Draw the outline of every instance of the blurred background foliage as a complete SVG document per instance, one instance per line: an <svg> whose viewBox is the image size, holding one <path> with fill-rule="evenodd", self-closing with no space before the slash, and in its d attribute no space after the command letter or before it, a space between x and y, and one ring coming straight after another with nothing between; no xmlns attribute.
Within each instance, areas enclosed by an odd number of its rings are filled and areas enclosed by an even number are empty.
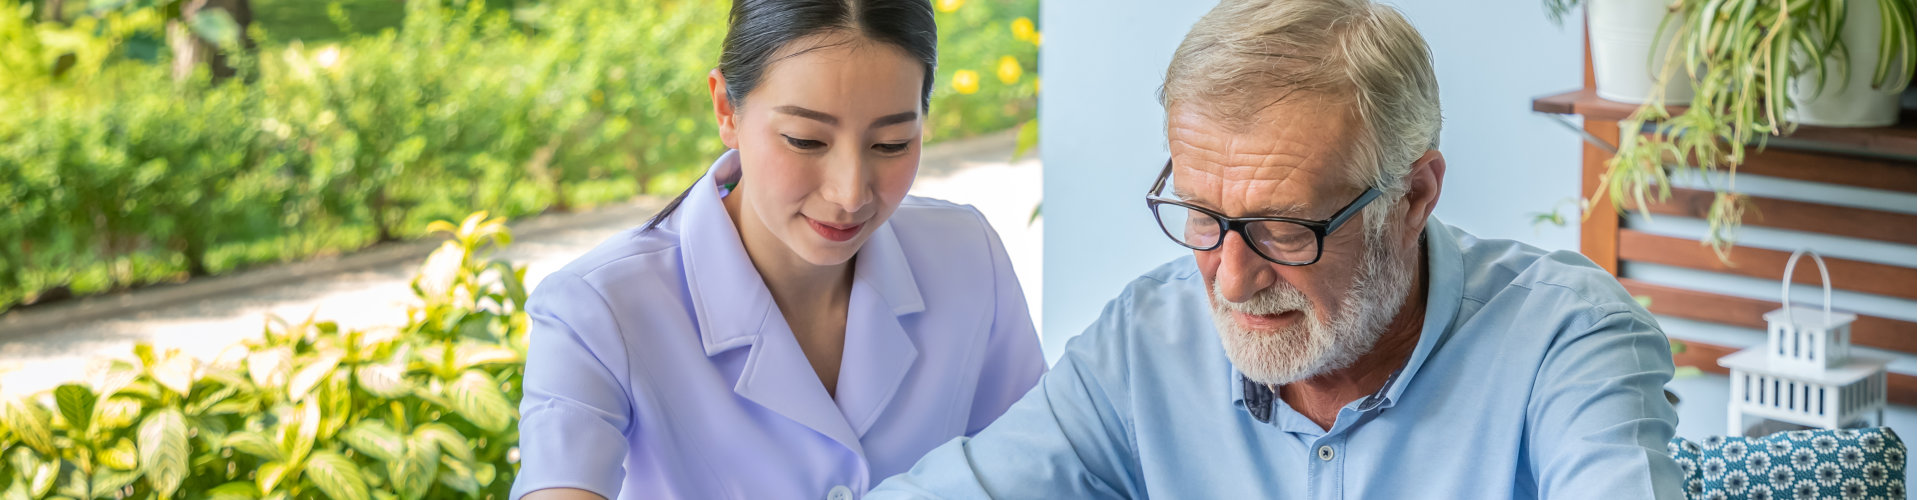
<svg viewBox="0 0 1920 500"><path fill-rule="evenodd" d="M720 151L704 82L726 28L727 2L675 0L0 0L0 309L354 250L379 242L421 237L428 222L484 210L511 218L549 211L567 211L685 188ZM926 138L935 142L1010 129L1034 119L1037 92L1038 0L936 0L941 58Z"/></svg>

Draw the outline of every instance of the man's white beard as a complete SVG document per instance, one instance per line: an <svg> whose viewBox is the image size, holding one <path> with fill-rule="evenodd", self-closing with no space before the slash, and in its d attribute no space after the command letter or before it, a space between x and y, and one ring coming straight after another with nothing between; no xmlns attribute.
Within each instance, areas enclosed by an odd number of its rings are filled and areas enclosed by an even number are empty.
<svg viewBox="0 0 1920 500"><path fill-rule="evenodd" d="M1246 302L1234 303L1225 300L1216 285L1212 290L1213 318L1226 354L1236 369L1250 380L1271 386L1287 384L1346 367L1371 350L1401 307L1413 283L1411 267L1377 235L1369 234L1366 241L1367 253L1355 281L1341 300L1341 309L1330 322L1322 320L1316 309L1302 292L1282 282L1259 292ZM1248 331L1233 316L1234 312L1258 315L1271 315L1298 310L1303 314L1302 321L1279 331Z"/></svg>

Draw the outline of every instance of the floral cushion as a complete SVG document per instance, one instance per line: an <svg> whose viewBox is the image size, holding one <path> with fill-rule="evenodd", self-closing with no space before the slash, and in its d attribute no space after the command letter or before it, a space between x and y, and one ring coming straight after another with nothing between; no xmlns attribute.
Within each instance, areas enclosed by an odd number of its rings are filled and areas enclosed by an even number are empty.
<svg viewBox="0 0 1920 500"><path fill-rule="evenodd" d="M1789 431L1756 438L1714 436L1697 443L1675 437L1668 445L1669 452L1680 466L1688 499L1810 500L1815 499L1906 499L1906 448L1890 428Z"/></svg>

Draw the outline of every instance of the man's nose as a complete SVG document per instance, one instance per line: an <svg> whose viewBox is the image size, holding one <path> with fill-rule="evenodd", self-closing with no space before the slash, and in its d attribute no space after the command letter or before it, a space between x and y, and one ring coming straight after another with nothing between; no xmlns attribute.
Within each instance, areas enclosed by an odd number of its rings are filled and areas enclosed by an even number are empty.
<svg viewBox="0 0 1920 500"><path fill-rule="evenodd" d="M1271 262L1262 257L1246 244L1245 239L1237 232L1227 232L1222 235L1223 240L1220 246L1213 251L1218 252L1220 261L1215 273L1215 285L1222 299L1237 303L1249 300L1260 291L1272 286L1276 278Z"/></svg>

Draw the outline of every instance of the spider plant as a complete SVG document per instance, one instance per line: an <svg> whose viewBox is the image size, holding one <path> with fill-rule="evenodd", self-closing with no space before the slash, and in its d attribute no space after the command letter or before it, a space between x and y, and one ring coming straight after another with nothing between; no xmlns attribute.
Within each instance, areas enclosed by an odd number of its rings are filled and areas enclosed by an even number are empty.
<svg viewBox="0 0 1920 500"><path fill-rule="evenodd" d="M1637 206L1645 217L1647 199L1667 200L1674 175L1698 174L1716 194L1708 214L1709 229L1701 241L1726 263L1743 215L1751 207L1747 196L1736 191L1735 172L1744 161L1749 146L1763 149L1769 137L1791 132L1796 126L1784 117L1795 104L1787 89L1795 78L1815 78L1815 88L1825 88L1829 74L1845 78L1846 46L1840 36L1846 16L1847 0L1674 0L1661 26L1678 25L1652 96L1624 123L1619 150L1607 163L1600 186L1587 201L1584 212L1590 215L1597 201L1610 193L1614 211L1624 215L1628 207ZM1874 77L1877 89L1898 93L1911 81L1914 65L1914 0L1876 0L1882 15L1879 47L1854 48L1879 51ZM1687 108L1676 116L1661 104L1668 79L1683 76L1693 81L1695 93ZM1727 175L1717 180L1705 173L1723 169Z"/></svg>

